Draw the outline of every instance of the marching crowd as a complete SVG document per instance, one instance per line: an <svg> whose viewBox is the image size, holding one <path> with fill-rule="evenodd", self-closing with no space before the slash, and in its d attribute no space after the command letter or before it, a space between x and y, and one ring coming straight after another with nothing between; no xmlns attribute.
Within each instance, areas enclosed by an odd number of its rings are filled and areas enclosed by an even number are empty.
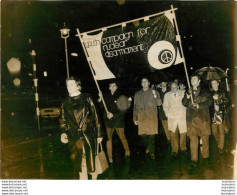
<svg viewBox="0 0 237 195"><path fill-rule="evenodd" d="M142 142L146 148L146 153L152 159L156 159L155 150L155 135L158 134L158 120L160 120L164 130L168 143L170 143L172 152L170 157L176 157L179 152L185 156L187 153L187 137L190 141L191 162L193 166L197 166L199 146L201 144L201 154L203 161L208 160L209 156L209 138L211 134L214 136L220 154L223 153L225 138L225 134L230 130L230 118L229 114L231 109L230 103L231 103L228 92L220 89L219 80L210 80L210 89L204 88L199 74L193 74L190 79L191 87L186 89L185 85L175 80L170 83L162 82L153 89L150 85L149 79L145 77L141 79L141 83L142 89L136 92L133 100L119 93L118 84L114 81L109 82L109 88L110 92L104 96L100 93L97 104L93 99L91 95L85 93L81 93L81 81L74 77L71 77L66 80L66 84L69 95L63 102L61 112L60 125L61 133L61 142L68 144L74 166L79 173L81 179L88 179L88 173L92 175L92 179L97 179L98 173L96 172L95 159L98 143L102 142L104 136L102 132L102 126L99 118L96 104L104 108L103 120L106 128L107 138L106 144L108 160L113 164L112 137L115 130L120 139L125 151L125 158L130 158L130 152L129 145L124 132L126 110L133 102L133 122L138 128L138 134L141 138ZM126 105L121 106L118 102L125 102Z"/></svg>

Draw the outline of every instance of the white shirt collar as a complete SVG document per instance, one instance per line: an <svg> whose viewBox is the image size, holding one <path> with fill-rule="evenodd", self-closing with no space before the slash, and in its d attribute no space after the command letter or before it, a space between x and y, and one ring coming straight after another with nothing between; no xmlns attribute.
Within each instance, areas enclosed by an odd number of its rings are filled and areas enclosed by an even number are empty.
<svg viewBox="0 0 237 195"><path fill-rule="evenodd" d="M70 97L74 97L80 95L81 93L79 90L78 92L71 94L69 94Z"/></svg>

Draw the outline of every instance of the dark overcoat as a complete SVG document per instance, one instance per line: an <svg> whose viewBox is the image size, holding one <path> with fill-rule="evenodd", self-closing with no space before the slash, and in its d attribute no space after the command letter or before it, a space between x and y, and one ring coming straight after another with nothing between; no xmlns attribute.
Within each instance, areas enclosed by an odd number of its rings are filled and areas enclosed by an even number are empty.
<svg viewBox="0 0 237 195"><path fill-rule="evenodd" d="M134 101L133 114L133 121L137 121L138 123L138 134L141 135L153 135L158 134L158 108L162 103L160 96L158 92L159 91L155 91L156 95L156 100L154 97L151 89L146 90L145 92L143 89L135 93Z"/></svg>
<svg viewBox="0 0 237 195"><path fill-rule="evenodd" d="M194 103L198 103L199 107L200 108L197 108L192 105L191 98L187 99L187 92L182 100L182 104L186 107L187 107L186 113L187 127L187 135L190 136L199 136L210 135L211 133L210 123L211 123L210 119L209 108L212 104L212 98L210 93L206 90L199 87L198 87L197 91L193 93L193 97Z"/></svg>
<svg viewBox="0 0 237 195"><path fill-rule="evenodd" d="M97 111L91 96L88 94L80 94L79 96L66 98L63 102L61 109L60 128L62 133L67 133L69 141L68 145L71 152L71 158L73 161L75 167L80 173L81 171L82 153L83 155L82 146L84 145L86 157L87 167L88 172L95 172L95 159L97 142L97 138L102 136L101 127L100 122L98 118Z"/></svg>
<svg viewBox="0 0 237 195"><path fill-rule="evenodd" d="M104 110L104 112L103 119L104 117L105 126L111 128L124 128L125 124L125 116L126 112L125 111L121 111L118 107L117 101L121 96L121 94L116 90L114 93L114 94L109 93L104 96L104 98L108 111L112 113L113 115L114 116L110 119L108 119L107 114ZM99 105L103 106L101 101L101 104Z"/></svg>

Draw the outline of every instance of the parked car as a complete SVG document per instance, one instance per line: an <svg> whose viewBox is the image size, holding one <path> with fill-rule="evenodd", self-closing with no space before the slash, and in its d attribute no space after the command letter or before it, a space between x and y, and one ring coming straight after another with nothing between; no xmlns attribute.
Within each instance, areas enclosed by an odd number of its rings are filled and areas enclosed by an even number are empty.
<svg viewBox="0 0 237 195"><path fill-rule="evenodd" d="M60 116L60 108L56 107L48 107L46 108L41 108L40 111L40 116L43 118L56 118Z"/></svg>

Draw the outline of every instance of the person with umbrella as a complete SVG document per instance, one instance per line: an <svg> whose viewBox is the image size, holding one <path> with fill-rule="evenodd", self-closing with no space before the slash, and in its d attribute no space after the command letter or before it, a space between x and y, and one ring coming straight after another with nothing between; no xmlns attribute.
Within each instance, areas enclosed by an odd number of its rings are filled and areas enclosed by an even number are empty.
<svg viewBox="0 0 237 195"><path fill-rule="evenodd" d="M202 144L201 153L203 159L206 164L209 157L209 137L211 133L210 124L211 123L210 119L209 108L212 103L212 99L211 95L208 91L201 87L200 82L201 84L201 78L199 74L193 74L191 77L191 83L192 87L187 90L185 95L182 100L182 104L187 108L186 112L187 128L187 135L189 136L190 140L191 161L194 166L197 166L198 156L198 152L199 138L200 136L200 144Z"/></svg>
<svg viewBox="0 0 237 195"><path fill-rule="evenodd" d="M213 100L213 103L210 109L212 122L211 126L212 130L212 133L216 141L218 146L219 152L221 155L223 152L225 136L225 133L228 133L228 129L229 130L226 124L228 124L227 121L229 121L227 114L228 102L229 102L227 93L219 89L219 84L218 80L212 80L211 83L211 92Z"/></svg>
<svg viewBox="0 0 237 195"><path fill-rule="evenodd" d="M163 105L159 94L158 91L150 89L149 85L151 84L147 78L142 78L141 82L142 88L142 89L135 93L134 101L133 114L133 120L135 125L138 125L138 133L141 137L143 142L146 147L146 153L150 155L151 159L155 159L156 158L155 153L155 135L158 134L158 111L157 106Z"/></svg>
<svg viewBox="0 0 237 195"><path fill-rule="evenodd" d="M227 91L229 90L227 75L227 72L218 67L214 67L210 66L208 67L204 67L196 71L196 73L200 75L203 79L203 80L210 81L211 87L211 92L213 100L213 103L210 109L211 116L212 122L211 126L212 128L212 133L216 140L218 144L219 152L221 153L223 152L224 144L224 132L228 132L230 126L227 108L228 108L227 104L229 101L228 94L220 89L220 86L219 81L224 78L226 79Z"/></svg>

